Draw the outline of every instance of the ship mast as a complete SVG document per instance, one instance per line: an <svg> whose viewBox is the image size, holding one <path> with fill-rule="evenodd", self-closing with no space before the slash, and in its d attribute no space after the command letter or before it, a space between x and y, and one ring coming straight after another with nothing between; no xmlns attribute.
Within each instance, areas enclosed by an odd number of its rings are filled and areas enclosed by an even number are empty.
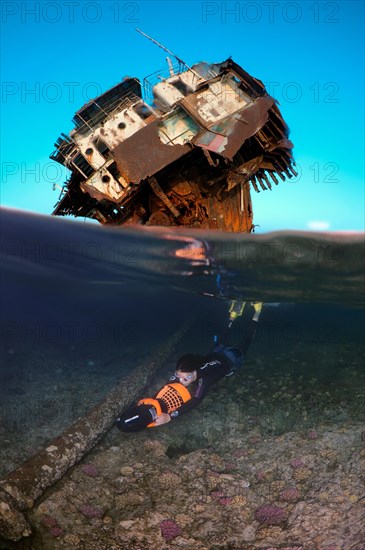
<svg viewBox="0 0 365 550"><path fill-rule="evenodd" d="M178 61L178 63L184 66L196 76L200 79L200 75L197 73L179 57L163 45L139 29L136 29L136 31L151 41L155 44L173 57ZM169 64L170 74L171 72L171 67Z"/></svg>

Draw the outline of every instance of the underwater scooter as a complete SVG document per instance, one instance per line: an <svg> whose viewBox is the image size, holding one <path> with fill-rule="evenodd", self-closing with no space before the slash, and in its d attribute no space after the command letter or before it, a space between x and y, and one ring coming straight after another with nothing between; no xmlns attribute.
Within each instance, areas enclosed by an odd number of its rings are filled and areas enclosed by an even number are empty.
<svg viewBox="0 0 365 550"><path fill-rule="evenodd" d="M126 411L116 420L115 424L118 429L124 432L136 432L141 431L146 428L151 428L156 427L155 423L156 417L164 413L172 414L183 404L191 399L191 395L188 389L180 383L173 382L165 385L157 394L154 398L143 398L135 405L131 407Z"/></svg>

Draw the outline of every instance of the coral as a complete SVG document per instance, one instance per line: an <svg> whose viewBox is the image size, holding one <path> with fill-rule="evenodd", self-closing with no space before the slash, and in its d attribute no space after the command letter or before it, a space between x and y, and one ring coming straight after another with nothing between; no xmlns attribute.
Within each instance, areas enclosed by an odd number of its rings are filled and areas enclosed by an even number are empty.
<svg viewBox="0 0 365 550"><path fill-rule="evenodd" d="M335 460L337 457L337 452L333 449L324 449L320 452L320 456L329 460Z"/></svg>
<svg viewBox="0 0 365 550"><path fill-rule="evenodd" d="M41 520L42 525L50 529L56 527L58 527L58 523L56 519L50 516L46 515L44 515Z"/></svg>
<svg viewBox="0 0 365 550"><path fill-rule="evenodd" d="M218 499L218 500L221 505L227 506L231 504L232 502L232 498L228 496L223 496Z"/></svg>
<svg viewBox="0 0 365 550"><path fill-rule="evenodd" d="M255 517L258 522L262 524L269 525L277 525L283 522L286 518L286 511L282 508L278 507L274 505L263 505L257 509L255 513Z"/></svg>
<svg viewBox="0 0 365 550"><path fill-rule="evenodd" d="M218 478L220 478L220 473L214 470L208 469L207 471L207 475L211 477Z"/></svg>
<svg viewBox="0 0 365 550"><path fill-rule="evenodd" d="M66 534L63 540L67 545L68 548L71 547L75 546L76 548L80 543L80 539L77 535L71 534Z"/></svg>
<svg viewBox="0 0 365 550"><path fill-rule="evenodd" d="M255 474L256 479L259 481L263 481L267 476L266 472L263 470L258 470Z"/></svg>
<svg viewBox="0 0 365 550"><path fill-rule="evenodd" d="M268 526L270 527L265 527L260 530L257 534L257 536L260 540L264 540L279 541L282 536L283 531L282 530L279 526ZM273 550L280 550L277 548ZM267 550L266 547L265 550Z"/></svg>
<svg viewBox="0 0 365 550"><path fill-rule="evenodd" d="M105 525L109 525L113 523L113 519L109 516L105 516L103 519L103 524Z"/></svg>
<svg viewBox="0 0 365 550"><path fill-rule="evenodd" d="M295 469L303 468L305 466L304 462L300 459L293 459L292 461L291 459L290 465Z"/></svg>
<svg viewBox="0 0 365 550"><path fill-rule="evenodd" d="M190 524L191 524L192 521L188 514L177 514L175 518L179 525L183 528ZM205 507L201 505L197 504L196 503L195 508L193 505L193 510L197 512L201 512L205 510Z"/></svg>
<svg viewBox="0 0 365 550"><path fill-rule="evenodd" d="M318 434L315 430L311 430L307 432L307 438L311 440L316 440L318 438Z"/></svg>
<svg viewBox="0 0 365 550"><path fill-rule="evenodd" d="M234 495L232 499L232 505L236 507L241 507L246 505L247 503L247 502L246 498L241 495Z"/></svg>
<svg viewBox="0 0 365 550"><path fill-rule="evenodd" d="M137 493L130 491L120 495L116 495L115 498L115 502L117 506L123 508L128 507L132 507L137 506L143 503L144 499L145 498L141 495Z"/></svg>
<svg viewBox="0 0 365 550"><path fill-rule="evenodd" d="M283 489L285 486L285 482L282 480L275 480L270 483L270 488L273 493L276 493Z"/></svg>
<svg viewBox="0 0 365 550"><path fill-rule="evenodd" d="M41 520L42 525L48 528L49 534L54 537L57 537L63 534L63 530L59 525L56 519L50 516L46 515L44 515Z"/></svg>
<svg viewBox="0 0 365 550"><path fill-rule="evenodd" d="M303 481L307 479L311 476L311 470L307 468L303 468L303 467L295 470L293 476L296 481Z"/></svg>
<svg viewBox="0 0 365 550"><path fill-rule="evenodd" d="M125 466L120 469L120 473L124 476L129 476L133 474L134 473L134 469L132 467L128 466Z"/></svg>
<svg viewBox="0 0 365 550"><path fill-rule="evenodd" d="M181 532L181 528L172 520L170 520L166 519L161 522L159 526L160 526L161 532L162 537L167 541L170 541L179 536Z"/></svg>
<svg viewBox="0 0 365 550"><path fill-rule="evenodd" d="M237 458L246 457L248 454L247 450L241 448L237 448L232 452L232 456Z"/></svg>
<svg viewBox="0 0 365 550"><path fill-rule="evenodd" d="M160 475L159 480L159 484L162 488L166 489L177 486L181 483L181 479L178 475L171 471L165 471Z"/></svg>
<svg viewBox="0 0 365 550"><path fill-rule="evenodd" d="M212 467L213 471L215 469L223 470L224 468L224 462L223 458L219 455L215 453L209 456L209 463Z"/></svg>
<svg viewBox="0 0 365 550"><path fill-rule="evenodd" d="M51 536L56 537L57 537L63 534L63 532L62 528L58 527L52 527L50 530L50 532Z"/></svg>
<svg viewBox="0 0 365 550"><path fill-rule="evenodd" d="M84 464L81 469L82 471L82 472L91 477L95 477L97 476L99 472L97 468L94 465L90 464Z"/></svg>
<svg viewBox="0 0 365 550"><path fill-rule="evenodd" d="M100 509L91 505L85 504L84 504L79 507L79 510L85 517L90 518L101 518L103 515L103 511Z"/></svg>
<svg viewBox="0 0 365 550"><path fill-rule="evenodd" d="M220 485L221 481L220 479L221 475L217 472L213 470L208 470L206 473L206 482L209 488L212 489L216 488Z"/></svg>
<svg viewBox="0 0 365 550"><path fill-rule="evenodd" d="M225 496L224 495L221 490L217 490L219 491L214 491L210 493L210 495L213 499L217 501L221 498Z"/></svg>
<svg viewBox="0 0 365 550"><path fill-rule="evenodd" d="M279 499L288 502L293 502L299 499L301 494L299 490L298 489L294 487L290 487L285 489L281 491Z"/></svg>
<svg viewBox="0 0 365 550"><path fill-rule="evenodd" d="M143 445L146 451L151 453L156 456L164 456L166 451L166 449L164 445L158 441L156 440L146 440Z"/></svg>

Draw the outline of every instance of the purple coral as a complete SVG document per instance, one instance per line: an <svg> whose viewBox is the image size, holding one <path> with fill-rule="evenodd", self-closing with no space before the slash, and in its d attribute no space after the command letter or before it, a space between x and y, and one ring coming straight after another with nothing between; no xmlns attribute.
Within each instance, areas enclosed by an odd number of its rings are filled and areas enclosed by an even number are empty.
<svg viewBox="0 0 365 550"><path fill-rule="evenodd" d="M233 451L232 456L236 457L238 458L247 456L248 454L247 450L240 448L238 448Z"/></svg>
<svg viewBox="0 0 365 550"><path fill-rule="evenodd" d="M85 504L84 504L80 506L79 510L85 517L90 518L101 518L103 515L103 511L91 505Z"/></svg>
<svg viewBox="0 0 365 550"><path fill-rule="evenodd" d="M63 532L62 528L58 527L54 527L50 529L50 532L51 536L56 537L58 537L63 534Z"/></svg>
<svg viewBox="0 0 365 550"><path fill-rule="evenodd" d="M300 497L300 492L297 488L293 487L283 489L280 494L280 500L282 500L288 502L293 502L299 499Z"/></svg>
<svg viewBox="0 0 365 550"><path fill-rule="evenodd" d="M82 471L82 472L91 477L96 477L98 474L99 473L97 468L93 465L91 464L84 464L81 469Z"/></svg>
<svg viewBox="0 0 365 550"><path fill-rule="evenodd" d="M307 438L311 440L316 440L318 438L318 434L315 430L311 430L307 432Z"/></svg>
<svg viewBox="0 0 365 550"><path fill-rule="evenodd" d="M218 500L221 505L225 506L229 506L232 502L232 498L228 496L223 496L218 499Z"/></svg>
<svg viewBox="0 0 365 550"><path fill-rule="evenodd" d="M50 516L46 515L44 515L41 520L41 524L50 529L56 527L58 527L58 523L56 519Z"/></svg>
<svg viewBox="0 0 365 550"><path fill-rule="evenodd" d="M218 500L224 496L223 492L221 490L217 490L210 493L211 498L215 499L213 500Z"/></svg>
<svg viewBox="0 0 365 550"><path fill-rule="evenodd" d="M290 463L293 468L296 469L302 468L306 466L305 465L304 462L300 459L293 459Z"/></svg>
<svg viewBox="0 0 365 550"><path fill-rule="evenodd" d="M163 538L167 541L170 541L180 535L181 531L181 530L180 526L176 524L173 520L165 519L167 520L163 520L160 524L161 534Z"/></svg>
<svg viewBox="0 0 365 550"><path fill-rule="evenodd" d="M212 477L215 478L219 478L221 474L218 472L214 470L208 470L207 473L207 475Z"/></svg>
<svg viewBox="0 0 365 550"><path fill-rule="evenodd" d="M271 525L277 525L283 522L286 518L286 511L282 508L278 507L274 505L263 505L257 509L255 513L255 517L258 522L262 524Z"/></svg>
<svg viewBox="0 0 365 550"><path fill-rule="evenodd" d="M266 472L263 470L258 470L255 474L256 479L259 481L263 481L266 477Z"/></svg>
<svg viewBox="0 0 365 550"><path fill-rule="evenodd" d="M45 514L42 518L41 523L46 527L47 527L51 536L57 537L63 534L63 530L60 527L56 519L50 516L46 515Z"/></svg>

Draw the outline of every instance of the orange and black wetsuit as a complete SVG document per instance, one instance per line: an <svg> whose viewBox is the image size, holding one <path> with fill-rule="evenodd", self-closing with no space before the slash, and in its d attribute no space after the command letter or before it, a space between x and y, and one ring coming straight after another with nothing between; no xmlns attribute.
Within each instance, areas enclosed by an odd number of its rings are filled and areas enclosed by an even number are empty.
<svg viewBox="0 0 365 550"><path fill-rule="evenodd" d="M257 328L257 321L251 321L246 338L242 346L238 347L229 347L221 344L216 346L209 355L202 357L202 364L197 370L197 380L188 387L191 397L192 398L182 404L175 410L170 413L170 417L173 419L192 410L199 405L204 398L211 387L213 385L224 377L232 375L237 368L241 367L244 361L247 350L253 339ZM178 380L175 376L170 380Z"/></svg>
<svg viewBox="0 0 365 550"><path fill-rule="evenodd" d="M155 397L142 399L136 404L123 413L116 421L116 425L121 431L130 432L136 432L148 427L155 427L154 422L157 416L167 412L172 419L188 412L198 406L204 398L211 386L226 376L230 376L238 368L243 364L247 349L252 341L257 325L257 321L252 321L245 341L241 347L229 347L222 345L216 345L212 352L205 356L201 356L201 363L197 369L197 380L187 387L183 386L175 377L159 391Z"/></svg>
<svg viewBox="0 0 365 550"><path fill-rule="evenodd" d="M188 387L191 397L188 401L182 404L174 411L170 413L170 417L173 419L192 410L199 405L204 398L211 387L213 385L224 377L233 373L233 368L232 364L223 353L213 352L212 353L202 358L202 364L197 370L197 380ZM175 380L174 376L171 380Z"/></svg>

